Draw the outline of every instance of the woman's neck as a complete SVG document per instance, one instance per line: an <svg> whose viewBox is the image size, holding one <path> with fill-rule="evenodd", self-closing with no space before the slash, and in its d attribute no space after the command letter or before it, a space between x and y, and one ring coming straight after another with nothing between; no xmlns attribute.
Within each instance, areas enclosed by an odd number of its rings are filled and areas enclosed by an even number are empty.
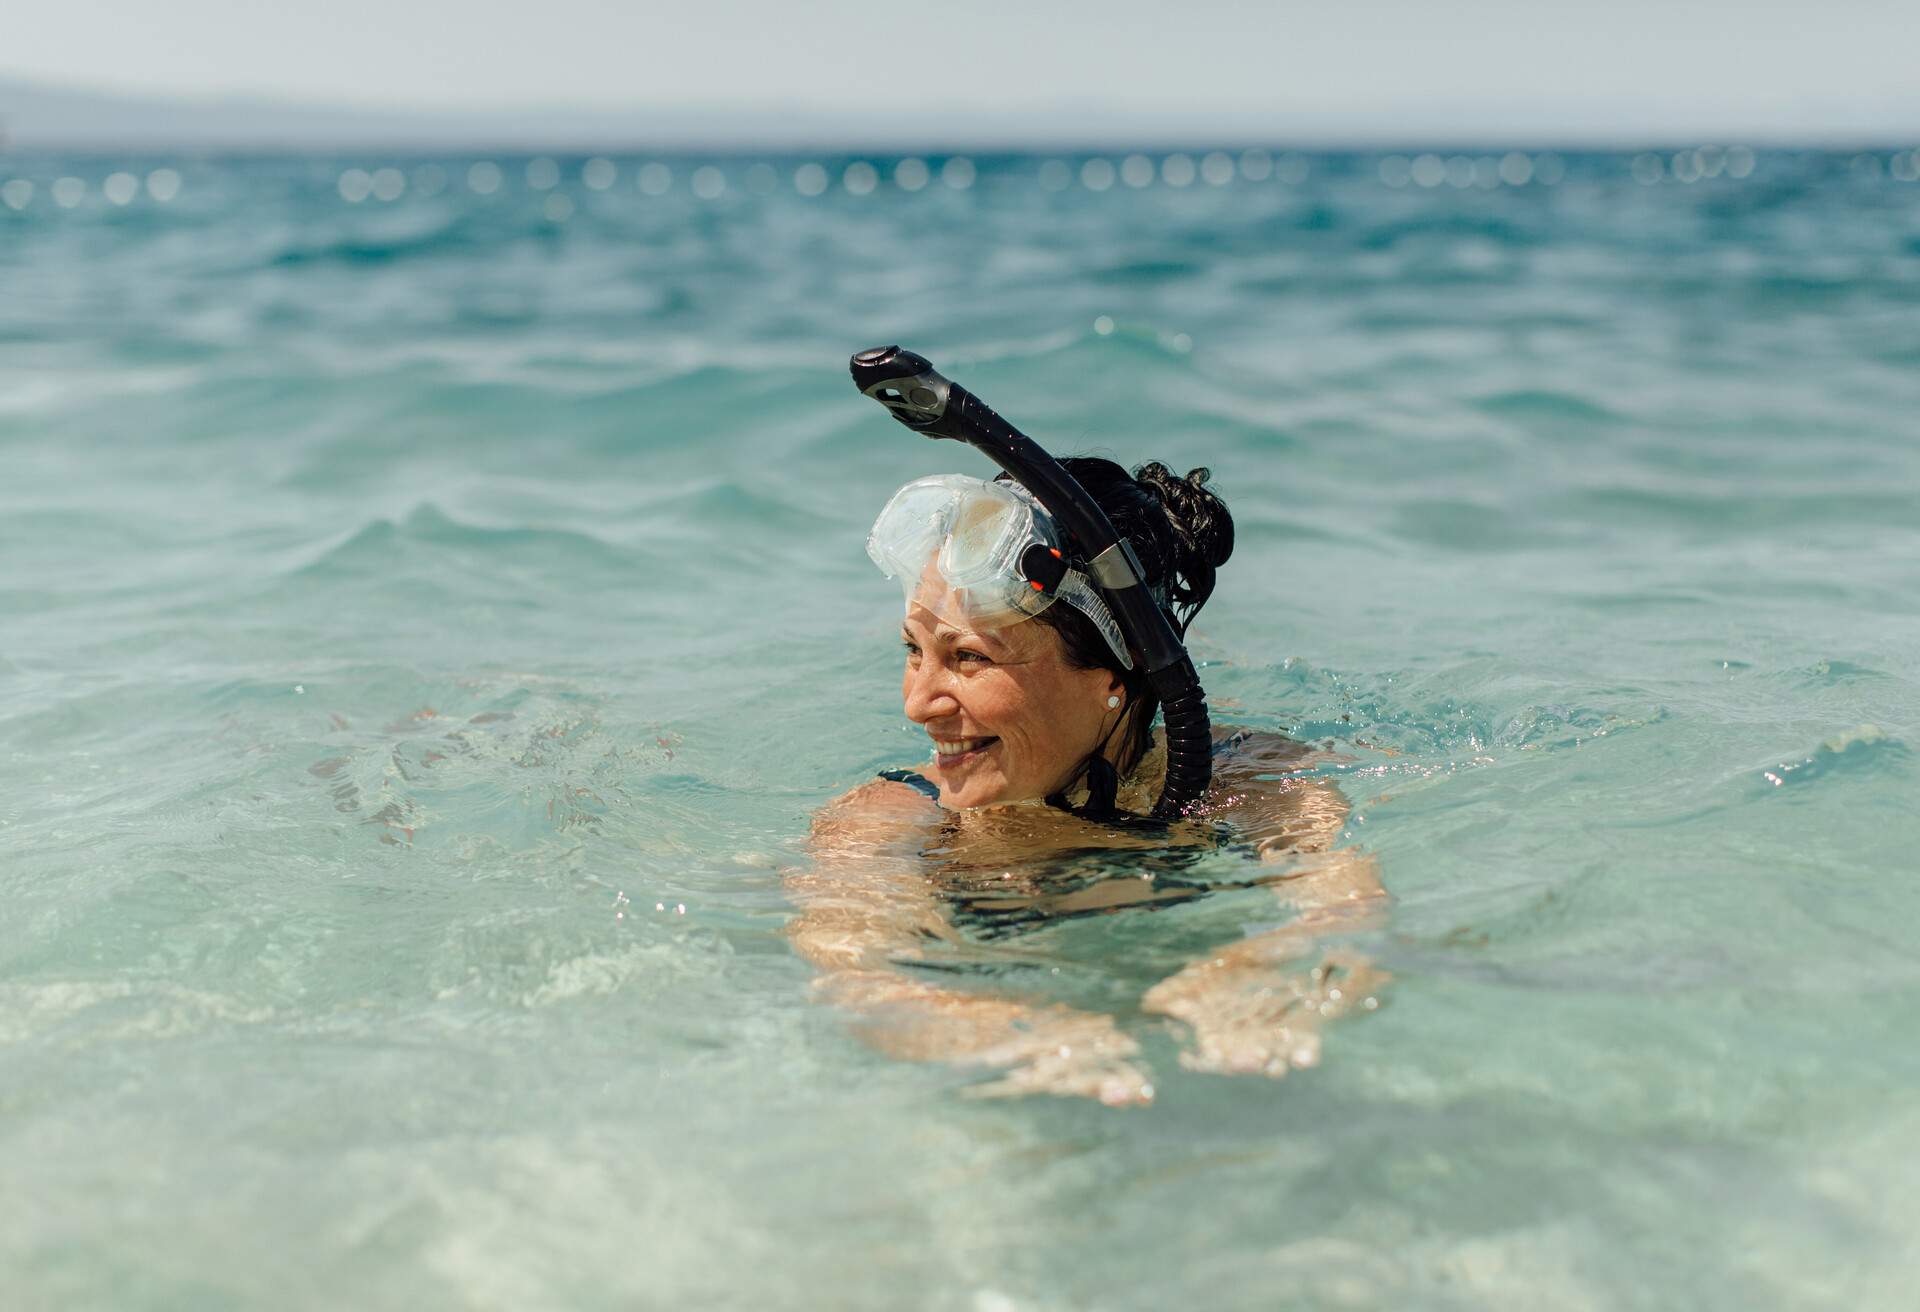
<svg viewBox="0 0 1920 1312"><path fill-rule="evenodd" d="M1122 810L1145 811L1150 809L1156 799L1160 784L1165 776L1166 759L1161 734L1150 733L1147 749L1133 768L1120 777L1115 799L1116 806ZM1083 773L1064 793L1065 800L1075 808L1085 806L1091 793ZM1109 765L1114 763L1108 755Z"/></svg>

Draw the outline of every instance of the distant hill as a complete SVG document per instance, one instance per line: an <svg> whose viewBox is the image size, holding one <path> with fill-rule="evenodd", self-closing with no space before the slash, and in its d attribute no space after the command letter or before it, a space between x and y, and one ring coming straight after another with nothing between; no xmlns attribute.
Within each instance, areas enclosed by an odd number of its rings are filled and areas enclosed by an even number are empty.
<svg viewBox="0 0 1920 1312"><path fill-rule="evenodd" d="M1094 106L1056 106L1043 111L852 111L778 105L637 107L609 110L558 107L491 111L427 111L368 109L245 97L197 99L145 96L59 87L0 77L0 132L14 149L259 148L309 150L381 147L390 149L743 148L1032 148L1055 144L1187 145L1262 141L1316 126L1295 115L1117 112Z"/></svg>
<svg viewBox="0 0 1920 1312"><path fill-rule="evenodd" d="M855 125L817 116L817 123L796 125L790 115L672 109L599 112L563 108L505 112L446 112L365 109L247 97L196 99L145 96L65 88L0 77L0 132L12 148L274 148L323 149L367 146L437 148L639 144L742 145L765 136L769 126L780 126L788 139L806 135L808 128L833 137Z"/></svg>
<svg viewBox="0 0 1920 1312"><path fill-rule="evenodd" d="M251 97L193 98L140 95L64 87L0 76L0 149L286 149L295 150L594 149L991 149L1212 147L1245 144L1332 146L1481 144L1626 146L1748 141L1909 145L1920 136L1920 90L1900 105L1844 106L1781 104L1762 118L1737 109L1714 111L1643 101L1627 106L1572 102L1523 105L1459 102L1442 107L1383 104L1361 112L1279 103L1268 109L1174 111L1082 104L999 110L974 108L857 111L794 105L666 106L599 110L561 107L459 111L356 108Z"/></svg>

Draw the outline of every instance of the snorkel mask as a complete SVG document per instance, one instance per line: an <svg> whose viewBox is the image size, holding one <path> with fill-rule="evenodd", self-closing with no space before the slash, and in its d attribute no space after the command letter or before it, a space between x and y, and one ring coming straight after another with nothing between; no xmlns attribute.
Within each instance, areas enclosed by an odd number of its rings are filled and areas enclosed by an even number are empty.
<svg viewBox="0 0 1920 1312"><path fill-rule="evenodd" d="M908 606L918 603L945 620L1000 628L1039 615L1056 603L1069 604L1093 622L1124 669L1132 670L1135 663L1113 614L1082 572L1070 564L1051 515L1021 486L952 474L919 479L898 490L882 510L867 539L867 553L883 573L899 582Z"/></svg>
<svg viewBox="0 0 1920 1312"><path fill-rule="evenodd" d="M857 389L886 407L897 421L926 437L959 439L980 450L1016 480L1017 486L951 476L919 480L896 492L869 536L869 553L888 575L900 580L909 600L932 596L964 613L978 607L1001 607L1001 614L1031 616L1062 600L1090 615L1126 669L1132 669L1136 652L1162 705L1167 749L1166 783L1150 817L1162 821L1179 818L1211 782L1211 722L1196 671L1133 552L1097 503L1052 456L968 391L944 377L924 357L891 345L855 354L849 367ZM1087 603L1088 595L1105 615L1105 622Z"/></svg>

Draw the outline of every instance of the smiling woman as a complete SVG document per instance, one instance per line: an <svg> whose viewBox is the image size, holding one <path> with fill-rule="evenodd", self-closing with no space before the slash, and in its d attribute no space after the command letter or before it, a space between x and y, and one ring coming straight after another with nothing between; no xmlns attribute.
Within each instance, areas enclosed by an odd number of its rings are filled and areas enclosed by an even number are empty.
<svg viewBox="0 0 1920 1312"><path fill-rule="evenodd" d="M902 693L907 716L935 739L935 782L948 806L970 807L1035 798L1057 799L1084 780L1095 812L1111 810L1115 782L1139 765L1149 744L1157 701L1143 661L1139 660L1044 508L1019 485L946 476L909 485L883 511L868 545L877 563L901 580L908 607L902 631L908 654ZM1205 486L1210 472L1200 468L1181 481L1162 464L1149 463L1131 475L1109 459L1065 460L1061 468L1095 501L1141 562L1149 591L1179 635L1212 591L1214 572L1231 554L1234 529L1225 505ZM909 495L929 485L938 486L937 502Z"/></svg>
<svg viewBox="0 0 1920 1312"><path fill-rule="evenodd" d="M1318 1060L1320 1024L1352 1007L1374 1008L1378 973L1352 955L1306 964L1321 933L1364 925L1385 899L1370 859L1334 846L1348 809L1338 791L1306 774L1314 754L1279 735L1215 731L1212 786L1171 825L1138 820L1164 782L1167 749L1154 728L1158 704L1143 654L1124 637L1080 553L1038 500L1019 485L948 475L908 484L887 503L869 539L869 552L905 593L903 710L931 739L932 761L918 770L890 770L824 808L813 829L814 865L788 881L802 911L790 930L799 950L822 969L821 991L860 1016L862 1036L891 1055L997 1068L1005 1074L975 1092L1077 1094L1116 1104L1151 1102L1155 1087L1119 1017L923 980L930 946L1076 916L1195 900L1213 887L1177 876L1178 860L1227 845L1279 867L1233 883L1270 885L1300 913L1286 925L1210 953L1147 990L1141 1009L1185 1023L1191 1041L1181 1063L1195 1070L1280 1075ZM1183 636L1233 549L1233 520L1201 468L1181 479L1157 462L1129 472L1108 459L1059 462L1117 529L1174 633Z"/></svg>
<svg viewBox="0 0 1920 1312"><path fill-rule="evenodd" d="M917 602L902 625L907 659L902 688L907 718L927 729L935 754L930 778L945 806L965 808L1062 793L1070 770L1088 755L1088 745L1106 740L1121 717L1123 681L1109 670L1073 668L1061 641L1037 624L997 631L983 626L954 627Z"/></svg>

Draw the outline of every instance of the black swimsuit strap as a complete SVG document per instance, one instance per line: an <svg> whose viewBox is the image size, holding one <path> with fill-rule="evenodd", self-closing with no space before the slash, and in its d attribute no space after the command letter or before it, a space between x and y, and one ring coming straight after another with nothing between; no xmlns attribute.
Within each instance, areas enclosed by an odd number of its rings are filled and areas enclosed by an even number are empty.
<svg viewBox="0 0 1920 1312"><path fill-rule="evenodd" d="M906 769L888 769L879 772L878 778L906 784L938 803L940 790L938 786L917 772Z"/></svg>

